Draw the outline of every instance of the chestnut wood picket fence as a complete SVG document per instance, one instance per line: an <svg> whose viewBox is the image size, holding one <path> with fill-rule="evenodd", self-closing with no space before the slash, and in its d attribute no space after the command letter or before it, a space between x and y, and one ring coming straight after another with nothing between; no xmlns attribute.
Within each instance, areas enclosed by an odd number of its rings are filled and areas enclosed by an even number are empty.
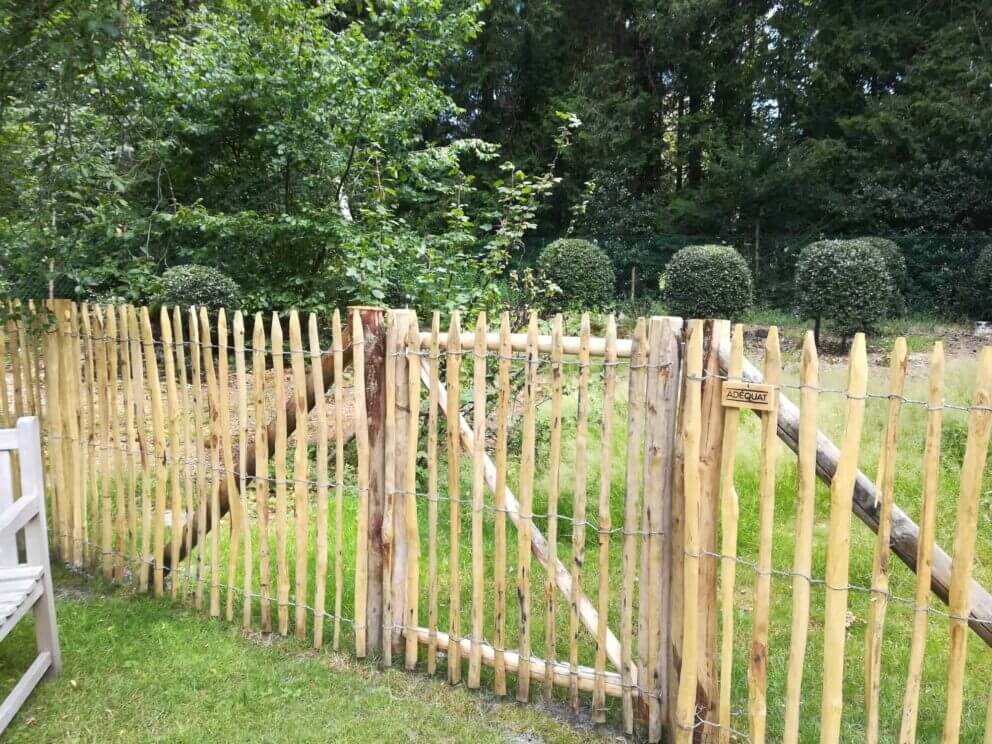
<svg viewBox="0 0 992 744"><path fill-rule="evenodd" d="M888 393L868 394L865 337L852 340L846 390L823 389L812 335L803 342L799 385L784 385L777 329L768 329L762 373L744 358L743 328L721 320L639 319L630 338L621 339L612 316L596 337L585 314L578 337L565 335L560 315L542 335L535 315L524 332L514 332L505 314L491 330L484 313L465 331L456 312L443 333L437 313L423 329L413 311L357 307L327 319L289 314L248 318L198 309L97 306L59 300L11 305L0 333L5 384L0 397L0 426L26 413L44 421L53 551L62 561L256 628L351 651L433 674L443 665L448 680L527 702L560 694L572 708L655 741L766 741L771 708L783 741L798 742L802 718L818 717L821 742L841 741L849 594L862 591L872 598L865 632L864 739L877 742L888 712L879 707L886 611L895 602L913 609L912 640L898 729L900 742L915 741L928 630L934 620L949 626L943 741L961 738L969 625L985 644L992 644L992 596L972 578L992 416L992 347L981 352L971 404L944 403L942 346L931 354L928 401L904 396L908 350L901 338L892 351ZM957 407L969 417L952 554L934 540L942 414ZM757 559L739 553L735 467L741 411L747 407L760 418ZM894 503L900 411L911 404L927 406L922 513L918 525ZM795 544L790 567L773 565L778 440L796 453ZM767 700L772 580L790 584L791 622L784 700ZM858 467L867 399L883 398L889 407L878 471L872 481ZM848 581L853 513L877 534L871 587ZM824 574L814 577L814 496L817 477L831 488ZM844 395L847 415L839 448L817 429L820 395ZM821 700L803 699L803 673L812 627L822 648ZM749 571L750 639L735 631L737 570ZM889 592L893 555L917 573L914 598ZM746 710L734 710L734 679L746 678ZM811 593L824 592L823 616L811 617ZM992 708L989 704L984 740L992 743Z"/></svg>

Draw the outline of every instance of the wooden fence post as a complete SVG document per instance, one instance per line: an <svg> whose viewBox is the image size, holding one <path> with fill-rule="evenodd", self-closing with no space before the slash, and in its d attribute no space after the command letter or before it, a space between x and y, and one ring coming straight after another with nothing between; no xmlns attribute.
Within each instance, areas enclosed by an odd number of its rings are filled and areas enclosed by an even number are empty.
<svg viewBox="0 0 992 744"><path fill-rule="evenodd" d="M400 653L400 629L405 623L407 544L405 528L406 499L404 490L408 433L408 420L410 405L407 370L403 353L410 324L415 315L410 310L390 310L388 328L386 334L385 380L386 420L384 460L384 504L382 528L383 560L383 572L382 577L385 605L388 611L383 614L384 637L389 639L383 643L383 663L388 666L394 650Z"/></svg>
<svg viewBox="0 0 992 744"><path fill-rule="evenodd" d="M718 529L719 499L724 427L724 411L721 399L722 382L719 363L719 347L722 342L730 340L730 322L725 320L706 320L703 326L704 357L701 396L699 535L700 543L698 616L699 638L697 705L698 716L704 720L714 722L718 719L718 661L717 620ZM719 730L713 726L702 726L700 733L703 742L717 742Z"/></svg>
<svg viewBox="0 0 992 744"><path fill-rule="evenodd" d="M364 387L369 451L367 545L367 586L364 618L356 618L357 623L364 621L366 629L366 649L374 652L382 650L383 600L382 570L383 566L382 526L385 501L385 382L386 340L385 309L373 307L353 307L348 309L351 316L356 310L362 326L364 347L356 352L364 356ZM362 383L356 379L356 387Z"/></svg>

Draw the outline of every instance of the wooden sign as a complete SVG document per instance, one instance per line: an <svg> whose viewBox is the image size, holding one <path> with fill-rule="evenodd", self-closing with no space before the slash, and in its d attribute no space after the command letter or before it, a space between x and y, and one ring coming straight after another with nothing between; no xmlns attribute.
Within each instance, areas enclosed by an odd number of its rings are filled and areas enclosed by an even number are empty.
<svg viewBox="0 0 992 744"><path fill-rule="evenodd" d="M776 409L777 403L777 396L774 386L770 385L727 380L723 382L722 391L722 406L737 408L744 408L761 411L772 411Z"/></svg>

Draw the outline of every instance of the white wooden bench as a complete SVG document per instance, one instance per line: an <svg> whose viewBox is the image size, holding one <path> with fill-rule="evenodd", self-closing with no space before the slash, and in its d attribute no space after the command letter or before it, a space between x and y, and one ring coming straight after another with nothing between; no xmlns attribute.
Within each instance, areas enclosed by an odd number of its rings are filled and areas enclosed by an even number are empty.
<svg viewBox="0 0 992 744"><path fill-rule="evenodd" d="M29 611L33 611L38 652L36 658L0 706L0 735L14 716L43 677L58 674L61 667L50 566L44 499L43 472L39 424L35 417L20 418L15 429L0 429L0 643ZM15 492L11 453L17 451L20 476L20 497L14 500ZM23 532L24 562L19 561L17 534Z"/></svg>

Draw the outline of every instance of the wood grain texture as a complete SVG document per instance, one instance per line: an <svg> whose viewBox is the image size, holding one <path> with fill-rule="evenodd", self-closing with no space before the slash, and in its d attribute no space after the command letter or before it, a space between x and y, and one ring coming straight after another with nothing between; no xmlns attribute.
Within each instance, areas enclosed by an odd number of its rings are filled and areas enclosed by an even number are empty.
<svg viewBox="0 0 992 744"><path fill-rule="evenodd" d="M943 738L945 744L958 741L960 737L960 721L964 702L963 691L968 635L967 618L971 609L969 586L973 569L980 500L992 425L992 347L985 347L979 355L972 409L968 419L968 438L962 465L956 519L949 603L950 644L948 666L948 679Z"/></svg>
<svg viewBox="0 0 992 744"><path fill-rule="evenodd" d="M916 740L919 700L929 624L932 560L940 473L941 441L943 417L945 360L942 342L936 342L931 354L929 372L927 429L923 469L923 487L920 522L920 539L916 567L917 577L914 604L913 626L899 738L900 744L913 744Z"/></svg>
<svg viewBox="0 0 992 744"><path fill-rule="evenodd" d="M821 707L821 743L828 744L839 742L843 697L843 674L847 608L850 531L852 494L857 473L858 456L864 419L867 367L864 334L857 334L850 349L847 414L837 471L831 483L831 498L825 580L824 643L822 682L823 688Z"/></svg>
<svg viewBox="0 0 992 744"><path fill-rule="evenodd" d="M816 471L816 447L819 371L814 332L809 330L804 337L800 366L800 411L797 470L798 480L792 591L792 619L783 738L787 744L797 744L799 735L803 671L808 639L811 588L806 576L811 576L815 503Z"/></svg>

